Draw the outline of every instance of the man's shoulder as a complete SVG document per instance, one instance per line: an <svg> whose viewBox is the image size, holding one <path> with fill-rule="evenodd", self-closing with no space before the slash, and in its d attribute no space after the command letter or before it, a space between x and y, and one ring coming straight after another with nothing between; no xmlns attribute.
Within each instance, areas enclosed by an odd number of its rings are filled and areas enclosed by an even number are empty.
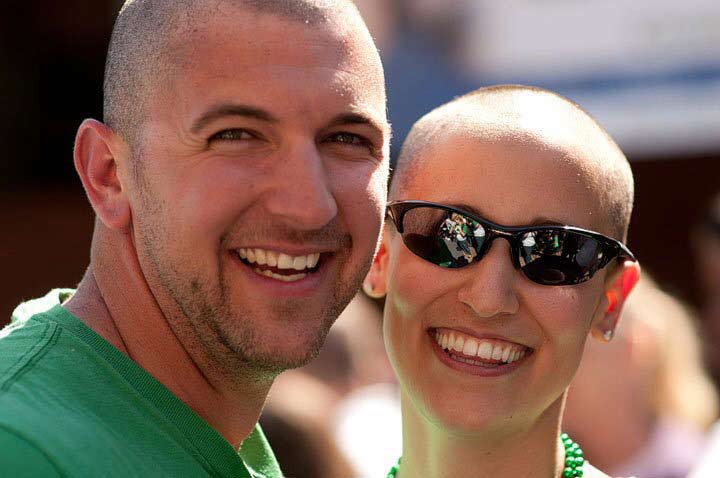
<svg viewBox="0 0 720 478"><path fill-rule="evenodd" d="M23 302L16 307L12 313L9 327L11 331L15 327L23 325L28 320L34 316L48 311L65 301L65 299L74 293L74 289L67 289L59 288L52 290L42 297Z"/></svg>
<svg viewBox="0 0 720 478"><path fill-rule="evenodd" d="M63 377L53 373L51 369L73 366L72 357L56 349L65 347L76 350L77 341L68 333L61 342L62 329L56 321L52 320L53 310L59 307L61 295L65 290L56 289L44 297L26 302L18 306L13 313L10 324L0 331L0 399L10 391L15 383L44 372L43 382L56 380L63 383ZM47 354L52 354L48 360Z"/></svg>
<svg viewBox="0 0 720 478"><path fill-rule="evenodd" d="M22 477L62 477L62 473L52 458L33 440L23 436L20 432L0 425L0 468L5 476Z"/></svg>
<svg viewBox="0 0 720 478"><path fill-rule="evenodd" d="M63 383L62 377L52 372L52 368L63 367L62 361L54 361L55 355L62 356L56 349L62 329L46 315L59 304L61 295L66 291L58 289L41 298L22 303L13 312L10 323L0 331L0 467L7 476L31 477L38 476L58 477L64 475L48 451L54 442L65 438L64 424L70 415L57 399L57 386Z"/></svg>
<svg viewBox="0 0 720 478"><path fill-rule="evenodd" d="M81 343L70 334L64 333L61 326L50 317L50 311L60 303L47 297L20 304L13 314L11 323L0 332L0 431L6 441L17 443L20 447L33 443L41 443L42 433L48 441L52 441L55 428L61 434L65 423L76 415L72 405L81 394L92 393L87 387L73 379L71 371L75 368L75 376L83 376L79 372L86 368L86 361L77 360ZM3 460L8 459L9 452L1 447ZM43 430L37 435L36 430Z"/></svg>
<svg viewBox="0 0 720 478"><path fill-rule="evenodd" d="M82 341L53 318L58 312L62 290L56 290L42 298L23 303L15 309L11 323L0 332L0 432L5 441L15 443L17 447L31 453L34 446L54 446L73 436L77 440L98 435L98 429L102 427L101 414L103 399L113 380L107 364ZM1 447L0 462L12 458L12 448Z"/></svg>
<svg viewBox="0 0 720 478"><path fill-rule="evenodd" d="M33 373L37 367L42 368L43 357L55 347L60 334L58 324L44 317L42 313L33 313L29 307L23 308L27 303L18 307L14 313L12 322L0 331L0 400L11 390L16 382Z"/></svg>

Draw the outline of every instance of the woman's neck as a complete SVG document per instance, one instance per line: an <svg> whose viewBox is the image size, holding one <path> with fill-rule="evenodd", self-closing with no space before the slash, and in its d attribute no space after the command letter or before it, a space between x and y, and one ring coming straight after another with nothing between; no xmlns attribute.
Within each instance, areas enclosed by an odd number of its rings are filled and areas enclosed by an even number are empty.
<svg viewBox="0 0 720 478"><path fill-rule="evenodd" d="M559 439L562 404L562 397L555 402L533 423L523 423L518 419L490 425L480 433L462 433L450 431L428 421L402 393L403 434L403 457L397 478L454 478L468 476L480 478L508 478L522 476L530 476L540 478L555 478L560 476L564 462L564 449Z"/></svg>

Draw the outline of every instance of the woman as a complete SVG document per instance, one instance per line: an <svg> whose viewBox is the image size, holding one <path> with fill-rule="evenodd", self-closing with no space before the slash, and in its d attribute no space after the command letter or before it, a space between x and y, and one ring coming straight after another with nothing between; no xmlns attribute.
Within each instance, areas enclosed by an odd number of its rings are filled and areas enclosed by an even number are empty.
<svg viewBox="0 0 720 478"><path fill-rule="evenodd" d="M608 476L586 463L578 445L559 433L566 388L579 364L587 335L606 341L611 339L622 305L639 276L639 266L623 243L632 206L632 177L626 158L598 124L574 104L549 92L528 87L504 86L479 90L432 111L416 124L405 143L393 179L385 235L363 289L373 297L385 296L384 333L387 352L400 382L403 432L403 457L388 475L399 478L510 477Z"/></svg>

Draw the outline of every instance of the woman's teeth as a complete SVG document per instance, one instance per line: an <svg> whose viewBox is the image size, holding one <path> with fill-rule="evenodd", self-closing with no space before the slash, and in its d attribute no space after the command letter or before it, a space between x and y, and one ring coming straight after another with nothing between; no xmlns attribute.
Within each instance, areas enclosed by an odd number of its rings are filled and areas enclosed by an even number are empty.
<svg viewBox="0 0 720 478"><path fill-rule="evenodd" d="M464 357L452 354L454 359L467 363L482 364L476 360L471 357L476 357L481 360L486 361L494 361L504 363L511 363L524 357L527 352L527 348L521 345L494 340L480 339L455 331L447 331L435 330L435 339L442 349L451 353L454 351L463 354Z"/></svg>
<svg viewBox="0 0 720 478"><path fill-rule="evenodd" d="M294 256L274 251L256 248L251 249L247 248L241 248L236 250L239 257L245 262L256 267L251 268L258 274L285 282L293 282L306 277L309 272L317 266L320 257L320 253L314 253L306 255ZM298 271L294 274L280 273L285 271Z"/></svg>

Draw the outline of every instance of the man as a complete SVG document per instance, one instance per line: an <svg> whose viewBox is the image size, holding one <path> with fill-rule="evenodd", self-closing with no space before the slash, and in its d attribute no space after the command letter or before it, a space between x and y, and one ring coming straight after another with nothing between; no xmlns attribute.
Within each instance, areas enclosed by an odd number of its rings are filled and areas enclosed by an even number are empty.
<svg viewBox="0 0 720 478"><path fill-rule="evenodd" d="M119 14L109 48L104 89L105 123L87 119L78 130L74 154L75 165L97 217L88 271L76 291L54 291L44 299L21 305L0 342L0 468L5 476L280 476L280 471L256 423L273 378L285 369L304 364L317 353L332 322L354 294L371 262L384 213L389 135L382 67L371 37L351 2L311 0L128 0Z"/></svg>

